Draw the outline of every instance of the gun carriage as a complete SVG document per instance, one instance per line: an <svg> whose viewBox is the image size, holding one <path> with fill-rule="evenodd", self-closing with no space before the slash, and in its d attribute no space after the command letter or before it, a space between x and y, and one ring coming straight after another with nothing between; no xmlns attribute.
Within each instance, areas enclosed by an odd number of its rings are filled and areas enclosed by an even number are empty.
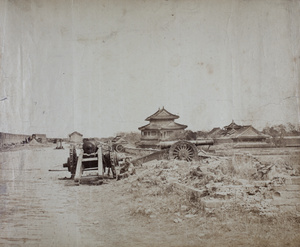
<svg viewBox="0 0 300 247"><path fill-rule="evenodd" d="M153 150L151 154L140 157L133 160L132 161L133 164L138 165L152 160L169 159L183 160L188 161L199 160L199 151L198 146L208 146L207 151L213 143L214 143L212 139L206 139L204 140L193 140L185 141L187 140L173 141L165 141L157 143L157 150ZM203 149L202 152L201 157L210 157L206 153L205 155Z"/></svg>
<svg viewBox="0 0 300 247"><path fill-rule="evenodd" d="M115 167L118 166L119 161L120 157L119 158L116 152L111 151L111 147L107 144L101 143L98 145L90 141L85 141L81 147L78 157L75 145L70 146L69 156L67 160L67 163L63 164L63 168L68 168L68 170L71 174L71 178L74 178L74 182L80 182L83 172L88 171L96 171L98 179L103 179L105 170L107 169L111 169L114 177L115 175Z"/></svg>

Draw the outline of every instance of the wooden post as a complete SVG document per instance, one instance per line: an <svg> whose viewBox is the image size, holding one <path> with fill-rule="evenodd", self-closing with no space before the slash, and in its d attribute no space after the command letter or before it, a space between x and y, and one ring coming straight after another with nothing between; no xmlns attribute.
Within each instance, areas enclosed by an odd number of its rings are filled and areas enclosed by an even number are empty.
<svg viewBox="0 0 300 247"><path fill-rule="evenodd" d="M99 146L98 150L97 154L98 152L98 174L99 178L101 175L102 179L104 174L102 173L104 172L103 169L102 153L102 148L103 147Z"/></svg>
<svg viewBox="0 0 300 247"><path fill-rule="evenodd" d="M80 180L83 170L82 164L83 154L83 149L81 149L80 155L79 155L77 163L75 175L74 180L76 182L80 182Z"/></svg>

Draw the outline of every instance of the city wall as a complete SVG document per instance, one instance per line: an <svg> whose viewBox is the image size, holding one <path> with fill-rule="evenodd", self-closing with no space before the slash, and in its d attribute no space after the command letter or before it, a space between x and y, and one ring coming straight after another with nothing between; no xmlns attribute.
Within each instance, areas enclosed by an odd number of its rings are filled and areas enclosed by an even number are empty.
<svg viewBox="0 0 300 247"><path fill-rule="evenodd" d="M24 142L26 138L31 137L30 135L16 134L6 133L0 132L0 146L12 144L18 144Z"/></svg>

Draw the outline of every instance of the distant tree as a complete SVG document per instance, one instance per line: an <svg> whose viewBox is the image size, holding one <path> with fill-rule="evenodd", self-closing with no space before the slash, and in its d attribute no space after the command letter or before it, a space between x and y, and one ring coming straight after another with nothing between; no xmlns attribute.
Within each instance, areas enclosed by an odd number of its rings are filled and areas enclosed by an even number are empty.
<svg viewBox="0 0 300 247"><path fill-rule="evenodd" d="M197 136L196 132L194 132L190 130L186 130L181 132L176 132L172 133L168 139L169 140L194 140L198 137Z"/></svg>
<svg viewBox="0 0 300 247"><path fill-rule="evenodd" d="M174 132L166 139L170 141L177 140L185 140L185 131L181 132Z"/></svg>
<svg viewBox="0 0 300 247"><path fill-rule="evenodd" d="M204 131L198 131L196 132L197 138L207 138L208 136L208 132Z"/></svg>
<svg viewBox="0 0 300 247"><path fill-rule="evenodd" d="M292 136L299 136L300 134L300 127L299 123L298 125L290 124L292 123L287 123L286 129L287 131L287 135Z"/></svg>
<svg viewBox="0 0 300 247"><path fill-rule="evenodd" d="M136 142L140 141L140 138L141 136L139 132L120 132L116 134L118 135L116 136L119 136L125 140L129 143L131 144L135 144Z"/></svg>
<svg viewBox="0 0 300 247"><path fill-rule="evenodd" d="M284 124L280 124L278 125L268 126L263 129L262 132L263 133L272 137L271 141L274 145L278 147L281 146L285 146L285 142L284 137L288 135L287 126L283 125Z"/></svg>
<svg viewBox="0 0 300 247"><path fill-rule="evenodd" d="M262 131L262 133L269 135L273 137L278 137L287 135L286 134L286 127L284 125L280 124L281 125L277 125L269 126L265 127Z"/></svg>
<svg viewBox="0 0 300 247"><path fill-rule="evenodd" d="M185 134L186 141L187 140L196 140L197 136L197 133L190 130L187 130Z"/></svg>

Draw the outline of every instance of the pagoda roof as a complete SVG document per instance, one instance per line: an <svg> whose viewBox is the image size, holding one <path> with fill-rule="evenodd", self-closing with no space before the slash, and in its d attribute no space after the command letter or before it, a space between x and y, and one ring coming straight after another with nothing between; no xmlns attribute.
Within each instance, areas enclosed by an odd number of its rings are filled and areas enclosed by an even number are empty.
<svg viewBox="0 0 300 247"><path fill-rule="evenodd" d="M175 122L171 122L167 124L162 126L161 129L164 130L171 130L184 129L188 127L187 125L180 124Z"/></svg>
<svg viewBox="0 0 300 247"><path fill-rule="evenodd" d="M151 122L151 123L148 124L144 126L140 127L139 126L139 130L174 130L183 129L187 128L187 125L183 125L175 122L171 122L163 125Z"/></svg>
<svg viewBox="0 0 300 247"><path fill-rule="evenodd" d="M164 108L160 109L156 112L150 116L145 119L146 121L155 120L159 120L174 119L172 120L179 118L179 116L171 113L169 112L163 107Z"/></svg>
<svg viewBox="0 0 300 247"><path fill-rule="evenodd" d="M232 123L228 124L230 125L224 126L224 129L228 130L229 129L239 129L243 127L243 126L236 124L232 119Z"/></svg>
<svg viewBox="0 0 300 247"><path fill-rule="evenodd" d="M268 136L263 134L254 128L253 126L249 125L247 126L241 126L241 128L237 130L231 130L228 137L233 138L247 138L264 137L268 137Z"/></svg>
<svg viewBox="0 0 300 247"><path fill-rule="evenodd" d="M149 123L149 124L142 126L137 129L141 130L156 130L161 128L161 125L154 123Z"/></svg>

